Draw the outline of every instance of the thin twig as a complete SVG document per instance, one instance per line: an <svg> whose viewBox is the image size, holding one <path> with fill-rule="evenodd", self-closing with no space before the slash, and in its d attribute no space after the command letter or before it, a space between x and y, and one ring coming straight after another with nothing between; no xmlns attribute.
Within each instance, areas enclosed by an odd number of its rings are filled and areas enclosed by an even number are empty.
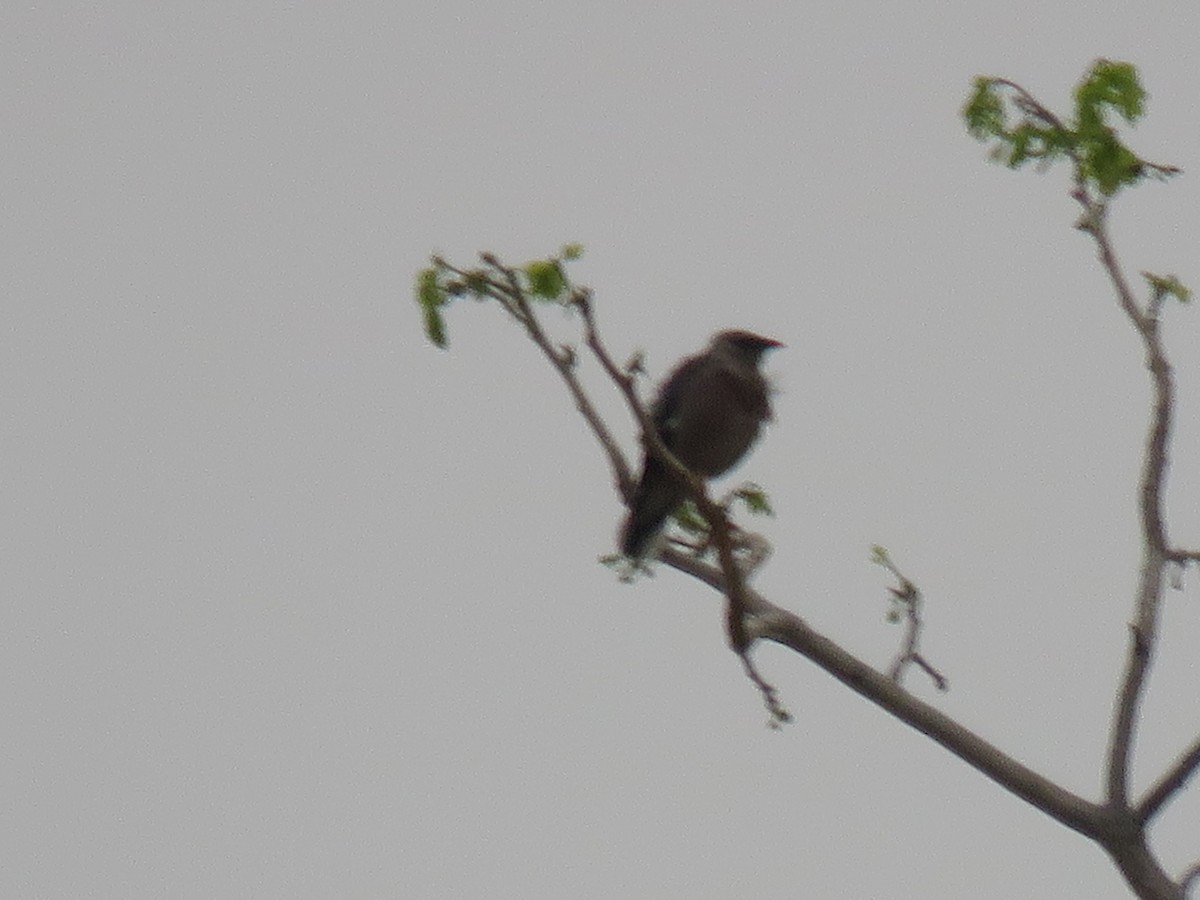
<svg viewBox="0 0 1200 900"><path fill-rule="evenodd" d="M1177 792L1181 790L1200 767L1200 736L1192 744L1156 782L1137 805L1136 811L1137 816L1142 823L1148 823Z"/></svg>
<svg viewBox="0 0 1200 900"><path fill-rule="evenodd" d="M894 606L892 615L900 615L895 610L902 610L905 623L905 632L902 646L888 671L889 677L898 684L902 681L904 671L909 664L913 664L925 671L939 691L948 691L949 683L945 676L927 661L919 649L920 634L923 626L920 611L922 596L920 591L914 583L900 572L883 547L875 546L872 561L886 569L896 577L899 583L897 587L888 587Z"/></svg>
<svg viewBox="0 0 1200 900"><path fill-rule="evenodd" d="M480 281L488 295L499 301L504 309L526 328L527 332L561 377L577 407L605 453L614 477L624 496L628 496L633 479L629 465L618 443L599 414L576 375L571 359L553 346L526 300L515 270L503 265L493 254L480 254L483 261L504 278L503 282L484 276ZM465 279L471 276L466 271L452 266L439 258L434 262Z"/></svg>
<svg viewBox="0 0 1200 900"><path fill-rule="evenodd" d="M1106 220L1107 202L1089 190L1086 169L1076 149L1070 146L1065 150L1072 162L1074 187L1071 195L1084 209L1079 227L1091 235L1097 246L1099 259L1115 291L1119 305L1142 340L1154 390L1142 472L1139 481L1139 511L1144 553L1125 669L1118 695L1107 756L1106 789L1110 802L1121 808L1127 808L1130 761L1138 711L1157 637L1157 624L1168 545L1162 513L1162 498L1168 461L1174 402L1173 373L1160 339L1157 310L1149 303L1145 312L1139 305L1119 263L1111 243ZM1064 124L1021 87L1003 78L995 81L1017 91L1021 108L1055 128L1066 131Z"/></svg>
<svg viewBox="0 0 1200 900"><path fill-rule="evenodd" d="M1173 549L1166 552L1166 559L1184 566L1189 563L1200 563L1200 551L1177 549Z"/></svg>
<svg viewBox="0 0 1200 900"><path fill-rule="evenodd" d="M743 656L751 642L745 630L745 591L744 576L734 556L730 522L723 507L710 498L703 480L690 471L664 444L649 412L637 395L633 379L618 369L600 339L588 293L579 295L576 301L584 321L586 342L625 398L628 406L642 430L642 440L647 452L655 455L684 483L691 498L708 524L721 568L727 577L725 591L728 602L726 621L730 647Z"/></svg>
<svg viewBox="0 0 1200 900"><path fill-rule="evenodd" d="M775 689L761 678L746 655L751 642L745 627L745 589L744 576L734 555L730 523L724 509L709 497L704 482L686 468L663 443L648 411L637 396L633 379L618 369L601 341L587 289L570 290L571 302L580 312L584 322L586 343L625 398L628 406L641 427L647 452L655 453L687 486L689 494L708 523L722 571L726 575L724 592L728 601L726 621L730 646L738 653L755 683L763 693L764 700L775 721L789 721L785 709L777 702ZM542 327L521 285L518 271L505 265L493 254L483 253L480 260L498 277L474 278L488 295L496 298L525 328L530 337L558 372L586 420L607 454L619 488L626 502L631 502L635 486L631 471L615 440L599 416L575 374L572 357L555 348ZM443 260L435 259L435 263L465 279L480 273L469 273L451 266Z"/></svg>
<svg viewBox="0 0 1200 900"><path fill-rule="evenodd" d="M930 738L997 783L1071 829L1094 838L1108 825L1107 812L1101 807L1074 794L1004 753L936 708L920 700L828 638L812 629L801 617L771 603L754 589L746 588L748 626L755 636L792 649L859 694ZM723 593L726 579L720 569L685 552L667 548L660 557L661 561Z"/></svg>
<svg viewBox="0 0 1200 900"><path fill-rule="evenodd" d="M1077 190L1074 195L1091 217L1090 232L1096 242L1102 264L1116 292L1120 306L1141 337L1152 382L1153 397L1142 472L1139 483L1139 513L1143 542L1143 559L1126 663L1114 716L1107 759L1106 789L1110 801L1123 807L1127 805L1132 748L1140 704L1157 639L1158 618L1168 546L1162 512L1162 497L1169 457L1169 445L1174 408L1174 376L1160 339L1157 318L1141 312L1124 276L1110 242L1104 217L1087 197Z"/></svg>
<svg viewBox="0 0 1200 900"><path fill-rule="evenodd" d="M1008 79L994 77L990 79L994 84L1005 86L1013 90L1017 95L1017 107L1027 114L1035 116L1054 129L1064 132L1068 130L1057 116L1040 102L1022 86Z"/></svg>
<svg viewBox="0 0 1200 900"><path fill-rule="evenodd" d="M1174 407L1174 379L1159 333L1161 291L1142 308L1136 300L1113 249L1107 227L1107 198L1091 190L1086 168L1077 149L1069 144L1065 150L1073 165L1073 197L1084 209L1078 227L1093 236L1100 261L1110 280L1122 310L1143 341L1153 394L1142 472L1139 481L1139 518L1142 536L1143 557L1128 650L1110 731L1105 782L1109 815L1115 826L1096 837L1109 851L1134 890L1155 896L1174 896L1179 886L1172 882L1149 851L1144 838L1144 824L1196 769L1190 753L1153 788L1142 806L1141 818L1128 806L1131 759L1140 706L1156 644L1165 569L1171 555L1162 509ZM1064 133L1070 133L1057 118L1015 82L996 80L1018 92L1017 107ZM1142 162L1161 176L1173 173L1170 168ZM1131 841L1123 822L1135 828L1139 840Z"/></svg>
<svg viewBox="0 0 1200 900"><path fill-rule="evenodd" d="M738 653L746 673L749 678L759 689L766 707L771 717L769 721L770 727L778 729L784 724L790 724L793 720L791 714L778 700L778 691L759 674L747 648Z"/></svg>

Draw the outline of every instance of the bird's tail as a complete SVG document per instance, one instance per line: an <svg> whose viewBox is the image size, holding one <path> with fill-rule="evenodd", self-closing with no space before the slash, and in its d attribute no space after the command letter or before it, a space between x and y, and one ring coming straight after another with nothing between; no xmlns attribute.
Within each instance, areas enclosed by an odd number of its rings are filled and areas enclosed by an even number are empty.
<svg viewBox="0 0 1200 900"><path fill-rule="evenodd" d="M665 469L661 463L651 457L647 462L621 533L621 550L629 558L639 558L644 555L650 542L666 520L686 498L686 488Z"/></svg>

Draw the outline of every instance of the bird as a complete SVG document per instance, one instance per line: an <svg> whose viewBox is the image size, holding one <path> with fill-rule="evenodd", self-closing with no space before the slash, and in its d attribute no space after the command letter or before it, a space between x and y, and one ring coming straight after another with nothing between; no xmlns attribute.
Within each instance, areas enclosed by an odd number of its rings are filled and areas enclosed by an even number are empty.
<svg viewBox="0 0 1200 900"><path fill-rule="evenodd" d="M755 442L763 424L771 418L769 383L758 367L766 351L784 346L780 341L736 328L717 333L704 351L681 361L665 379L649 412L662 443L693 473L703 478L720 476L736 465ZM619 537L623 555L636 560L644 556L665 521L687 497L687 484L647 447L640 477Z"/></svg>

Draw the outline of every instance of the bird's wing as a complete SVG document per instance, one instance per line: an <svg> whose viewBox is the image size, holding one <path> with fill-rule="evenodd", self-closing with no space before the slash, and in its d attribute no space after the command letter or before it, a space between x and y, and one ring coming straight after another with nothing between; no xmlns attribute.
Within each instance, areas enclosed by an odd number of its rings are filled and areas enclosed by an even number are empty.
<svg viewBox="0 0 1200 900"><path fill-rule="evenodd" d="M686 360L678 366L663 385L651 411L651 417L664 443L670 448L680 420L681 402L691 389L703 381L704 370L709 361L705 355L697 355Z"/></svg>
<svg viewBox="0 0 1200 900"><path fill-rule="evenodd" d="M742 457L758 435L762 422L771 418L766 381L753 365L745 365L710 352L686 360L665 382L653 410L655 424L664 443L684 464L701 476L712 477L724 473Z"/></svg>

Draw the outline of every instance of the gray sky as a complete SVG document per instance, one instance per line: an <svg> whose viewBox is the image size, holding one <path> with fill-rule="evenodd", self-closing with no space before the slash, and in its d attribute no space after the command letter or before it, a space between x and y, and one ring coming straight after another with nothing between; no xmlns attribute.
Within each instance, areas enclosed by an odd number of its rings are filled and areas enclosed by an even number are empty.
<svg viewBox="0 0 1200 900"><path fill-rule="evenodd" d="M1138 559L1133 501L1148 391L1138 349L1074 220L1064 174L1011 173L988 164L957 115L975 73L1006 74L1058 107L1095 56L1135 61L1152 96L1134 147L1189 174L1124 197L1113 224L1127 268L1173 272L1200 288L1200 116L1195 105L1200 9L1195 3L823 4L428 4L240 3L7 5L0 17L6 325L2 338L4 584L0 897L153 897L1118 898L1126 891L1102 854L786 652L767 646L757 656L799 721L776 734L723 638L719 598L674 572L625 587L595 560L612 549L620 510L601 457L552 374L496 310L465 304L449 311L450 353L426 344L410 294L412 275L434 249L463 262L487 248L520 263L578 240L588 248L574 275L596 289L603 328L618 357L640 345L655 377L722 326L750 327L788 342L771 360L778 421L738 475L768 486L779 515L764 526L777 551L756 585L874 664L886 666L899 635L883 621L886 578L866 558L882 542L928 595L926 651L953 681L944 698L916 678L912 688L1037 769L1094 798ZM1194 576L1170 600L1137 755L1143 782L1196 735L1200 590ZM1200 545L1200 324L1195 310L1168 311L1182 397L1170 506L1176 540ZM1195 788L1168 810L1154 840L1173 870L1200 854L1200 795ZM632 451L635 432L593 366L585 373Z"/></svg>

